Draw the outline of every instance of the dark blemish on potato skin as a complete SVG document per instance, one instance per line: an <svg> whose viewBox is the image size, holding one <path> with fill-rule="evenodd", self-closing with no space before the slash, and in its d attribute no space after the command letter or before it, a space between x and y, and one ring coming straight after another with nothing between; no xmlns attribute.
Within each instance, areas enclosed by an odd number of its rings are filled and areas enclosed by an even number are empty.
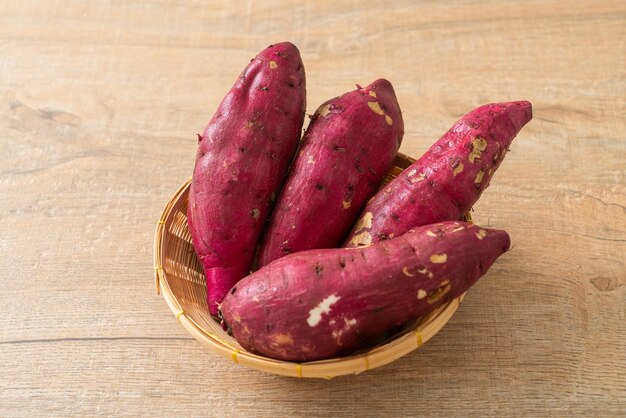
<svg viewBox="0 0 626 418"><path fill-rule="evenodd" d="M315 273L318 278L321 277L323 271L323 267L318 261L315 266Z"/></svg>
<svg viewBox="0 0 626 418"><path fill-rule="evenodd" d="M341 152L346 152L346 149L337 145L334 145L333 149L336 151Z"/></svg>
<svg viewBox="0 0 626 418"><path fill-rule="evenodd" d="M342 268L345 268L346 267L346 263L345 258L341 257L340 256L339 263Z"/></svg>
<svg viewBox="0 0 626 418"><path fill-rule="evenodd" d="M396 221L400 220L400 217L395 213L391 213L390 215L391 219L395 220Z"/></svg>
<svg viewBox="0 0 626 418"><path fill-rule="evenodd" d="M321 184L316 184L315 187L318 190L322 190L320 191L326 190L326 186Z"/></svg>
<svg viewBox="0 0 626 418"><path fill-rule="evenodd" d="M236 286L232 288L230 292L231 295L235 295L236 291L237 291L237 287Z"/></svg>
<svg viewBox="0 0 626 418"><path fill-rule="evenodd" d="M240 78L243 84L244 83L245 83L247 75L247 71L248 72L250 68L250 64L246 66ZM252 63L254 59L250 59L252 60L250 62Z"/></svg>
<svg viewBox="0 0 626 418"><path fill-rule="evenodd" d="M202 135L198 133L197 134L198 143L200 143L203 139Z"/></svg>
<svg viewBox="0 0 626 418"><path fill-rule="evenodd" d="M260 90L265 91L269 91L268 87L264 86L260 88Z"/></svg>
<svg viewBox="0 0 626 418"><path fill-rule="evenodd" d="M294 88L295 87L295 83L294 83L290 81L289 83L288 81L288 85L290 88Z"/></svg>

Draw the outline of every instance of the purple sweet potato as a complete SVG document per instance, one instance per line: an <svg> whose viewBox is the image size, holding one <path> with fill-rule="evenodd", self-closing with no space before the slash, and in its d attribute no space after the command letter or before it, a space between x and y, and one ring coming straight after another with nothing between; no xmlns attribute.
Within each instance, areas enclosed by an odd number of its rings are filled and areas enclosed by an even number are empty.
<svg viewBox="0 0 626 418"><path fill-rule="evenodd" d="M212 119L199 137L199 144L189 197L188 222L196 253L202 264L207 284L207 300L210 313L216 316L218 304L234 284L249 273L261 233L272 206L272 202L284 181L299 141L305 112L305 74L298 49L289 42L269 46L252 59L223 100Z"/></svg>
<svg viewBox="0 0 626 418"><path fill-rule="evenodd" d="M320 249L295 253L276 260L247 277L233 287L221 305L221 315L226 325L240 344L247 350L277 359L293 361L309 361L345 355L378 341L379 337L457 297L470 288L510 246L509 234L500 230L482 228L468 223L451 221L415 229L398 238L355 249Z"/></svg>
<svg viewBox="0 0 626 418"><path fill-rule="evenodd" d="M465 115L418 160L377 193L367 204L344 245L349 248L368 244L402 235L411 228L448 220L459 220L472 207L489 184L492 176L504 157L513 139L524 125L532 118L531 104L526 101L486 104Z"/></svg>
<svg viewBox="0 0 626 418"><path fill-rule="evenodd" d="M328 248L340 246L356 220L368 199L376 192L387 172L392 166L403 136L403 122L401 112L392 86L387 80L379 79L367 86L347 93L326 102L317 109L301 142L300 149L276 204L260 250L259 267L289 253L318 248Z"/></svg>

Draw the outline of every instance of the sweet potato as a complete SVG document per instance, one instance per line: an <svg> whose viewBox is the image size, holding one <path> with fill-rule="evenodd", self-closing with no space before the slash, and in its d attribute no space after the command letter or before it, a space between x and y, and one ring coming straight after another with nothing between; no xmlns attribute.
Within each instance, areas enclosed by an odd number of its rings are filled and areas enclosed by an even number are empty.
<svg viewBox="0 0 626 418"><path fill-rule="evenodd" d="M418 160L377 193L367 204L344 245L349 248L364 245L398 236L415 227L448 220L458 220L472 207L489 184L492 176L504 157L512 140L523 126L532 118L531 104L526 101L486 104L465 115Z"/></svg>
<svg viewBox="0 0 626 418"><path fill-rule="evenodd" d="M327 101L318 108L301 142L300 148L271 217L260 252L259 267L289 253L316 248L328 248L340 246L356 220L368 199L375 193L388 171L392 166L403 136L403 122L401 112L392 86L387 80L379 79L368 85Z"/></svg>
<svg viewBox="0 0 626 418"><path fill-rule="evenodd" d="M510 245L509 235L504 231L483 228L467 223L451 221L415 229L398 238L355 249L320 249L295 253L276 260L242 280L231 290L221 305L221 315L226 325L240 344L247 350L277 359L295 361L309 361L345 355L370 345L382 335L430 311L460 295L476 282Z"/></svg>
<svg viewBox="0 0 626 418"><path fill-rule="evenodd" d="M274 198L284 181L300 137L305 112L305 74L298 49L289 42L269 46L252 59L221 103L212 119L199 137L199 144L189 197L188 222L196 253L202 264L207 284L207 301L211 314L217 315L217 305L235 283L250 272L250 266Z"/></svg>

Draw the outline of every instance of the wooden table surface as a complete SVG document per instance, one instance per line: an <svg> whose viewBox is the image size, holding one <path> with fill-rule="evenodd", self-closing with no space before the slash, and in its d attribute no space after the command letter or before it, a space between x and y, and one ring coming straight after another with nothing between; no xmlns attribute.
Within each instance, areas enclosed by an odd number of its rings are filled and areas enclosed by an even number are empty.
<svg viewBox="0 0 626 418"><path fill-rule="evenodd" d="M77 1L0 1L0 397L1 416L139 416L351 416L620 415L626 412L626 6L623 1L571 1L343 2ZM383 75L394 83L407 125L402 151L417 157L462 114L486 102L527 99L534 103L534 119L522 132L473 213L477 223L509 230L514 246L469 293L453 319L426 346L387 366L359 375L319 381L277 377L238 366L207 350L187 334L153 288L152 243L155 224L168 198L192 172L197 136L246 62L267 44L291 39L301 50L307 74L309 113L325 100Z"/></svg>

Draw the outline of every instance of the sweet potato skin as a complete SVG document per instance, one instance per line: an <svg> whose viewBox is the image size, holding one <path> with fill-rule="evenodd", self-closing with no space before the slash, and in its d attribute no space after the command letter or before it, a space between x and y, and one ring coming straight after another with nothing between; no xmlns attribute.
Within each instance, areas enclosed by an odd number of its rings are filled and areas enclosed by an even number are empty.
<svg viewBox="0 0 626 418"><path fill-rule="evenodd" d="M402 115L391 82L380 78L369 85L327 101L317 109L303 138L297 155L270 219L269 225L265 233L259 256L259 266L263 266L276 259L290 253L317 248L328 248L340 246L356 220L368 199L375 193L388 171L392 166L402 139L404 129Z"/></svg>
<svg viewBox="0 0 626 418"><path fill-rule="evenodd" d="M520 130L532 117L531 103L525 101L485 104L465 115L418 160L377 193L368 203L345 242L343 246L352 247L368 244L401 235L412 228L443 221L461 219L474 204L489 184L492 176L502 161L512 141Z"/></svg>
<svg viewBox="0 0 626 418"><path fill-rule="evenodd" d="M207 283L207 301L210 313L216 315L219 302L234 284L249 273L261 233L275 197L284 181L299 140L305 112L305 74L298 49L289 42L269 46L252 59L221 103L212 119L199 137L199 144L189 197L188 223L194 247L203 267Z"/></svg>
<svg viewBox="0 0 626 418"><path fill-rule="evenodd" d="M229 293L221 305L221 315L237 341L247 350L277 359L293 361L309 361L345 355L370 345L387 332L420 316L459 296L475 283L510 245L509 235L504 231L484 228L461 222L446 222L415 229L400 237L361 248L311 250L292 254L276 260L239 282Z"/></svg>

